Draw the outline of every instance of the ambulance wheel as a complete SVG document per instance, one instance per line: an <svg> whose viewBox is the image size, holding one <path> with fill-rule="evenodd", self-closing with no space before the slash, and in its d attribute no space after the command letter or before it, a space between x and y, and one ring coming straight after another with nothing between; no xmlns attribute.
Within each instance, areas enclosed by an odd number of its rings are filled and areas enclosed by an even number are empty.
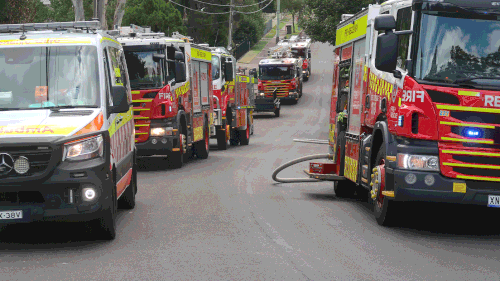
<svg viewBox="0 0 500 281"><path fill-rule="evenodd" d="M243 130L239 131L240 141L241 145L247 145L249 144L250 136L250 126L247 122L247 125L246 130Z"/></svg>
<svg viewBox="0 0 500 281"><path fill-rule="evenodd" d="M137 171L135 165L134 166L132 170L132 176L131 183L125 190L121 197L119 198L118 203L120 209L134 209L136 204L136 200L137 180Z"/></svg>
<svg viewBox="0 0 500 281"><path fill-rule="evenodd" d="M280 108L278 108L274 110L275 117L280 117Z"/></svg>
<svg viewBox="0 0 500 281"><path fill-rule="evenodd" d="M209 136L208 123L205 119L205 124L203 128L203 139L195 144L195 152L198 158L203 159L207 159L209 154Z"/></svg>
<svg viewBox="0 0 500 281"><path fill-rule="evenodd" d="M230 144L233 146L235 146L239 144L240 142L240 135L238 131L236 130L232 130L231 128L230 133Z"/></svg>
<svg viewBox="0 0 500 281"><path fill-rule="evenodd" d="M181 133L179 137L179 151L173 151L170 156L170 160L169 162L172 168L177 169L182 167L184 162L184 154L186 150L187 145L186 141L186 137L185 135ZM180 128L178 132L181 132Z"/></svg>
<svg viewBox="0 0 500 281"><path fill-rule="evenodd" d="M343 180L345 181L334 181L334 190L336 197L341 198L349 198L353 197L356 191L356 187L354 183L348 180Z"/></svg>
<svg viewBox="0 0 500 281"><path fill-rule="evenodd" d="M386 153L384 144L383 143L376 157L375 165L376 165L372 171L374 175L372 182L371 199L373 203L374 213L377 223L382 226L389 226L394 225L397 221L400 214L400 202L396 202L391 200L386 196L381 193L385 190L386 183L385 166L385 159Z"/></svg>
<svg viewBox="0 0 500 281"><path fill-rule="evenodd" d="M101 217L93 221L95 227L99 229L100 238L107 240L114 240L116 236L116 226L117 204L117 190L116 185L113 181L113 187L111 190L110 199L111 201L108 207L103 209L101 212Z"/></svg>

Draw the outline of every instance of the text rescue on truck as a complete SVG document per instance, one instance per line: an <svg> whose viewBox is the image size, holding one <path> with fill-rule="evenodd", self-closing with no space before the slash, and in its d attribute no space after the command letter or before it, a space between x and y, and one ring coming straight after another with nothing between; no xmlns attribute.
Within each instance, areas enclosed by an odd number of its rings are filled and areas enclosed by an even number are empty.
<svg viewBox="0 0 500 281"><path fill-rule="evenodd" d="M51 220L88 221L91 232L99 234L100 238L113 239L116 235L116 221L117 207L134 208L137 189L132 101L126 65L121 45L112 37L98 30L101 23L94 21L33 24L0 25L0 224Z"/></svg>
<svg viewBox="0 0 500 281"><path fill-rule="evenodd" d="M498 174L500 155L500 117L500 50L495 43L500 41L499 23L500 7L491 1L463 1L456 0L432 1L417 0L411 1L397 0L371 6L340 24L337 28L330 123L330 143L334 164L311 163L310 176L320 178L329 173L335 181L341 175L350 181L337 181L334 186L337 196L352 195L359 185L371 193L376 221L382 225L395 224L400 216L399 208L407 201L421 201L480 205L500 208L500 191Z"/></svg>
<svg viewBox="0 0 500 281"><path fill-rule="evenodd" d="M194 152L199 158L204 159L208 158L210 133L216 131L212 128L212 107L210 103L212 99L211 53L208 48L191 43L182 35L174 33L173 37L165 37L163 33L154 33L132 24L131 28L124 27L120 28L122 34L118 39L123 46L130 74L134 107L135 133L135 140L139 156L166 155L168 163L175 168L181 168L187 153Z"/></svg>

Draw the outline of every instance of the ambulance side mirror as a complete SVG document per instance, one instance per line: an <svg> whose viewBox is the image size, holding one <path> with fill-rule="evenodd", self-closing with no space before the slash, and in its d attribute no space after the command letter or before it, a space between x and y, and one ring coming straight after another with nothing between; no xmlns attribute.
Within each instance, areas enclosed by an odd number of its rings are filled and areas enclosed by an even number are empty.
<svg viewBox="0 0 500 281"><path fill-rule="evenodd" d="M110 109L110 113L125 113L129 111L130 107L130 105L127 98L127 91L125 87L123 86L112 86L112 93L113 105Z"/></svg>
<svg viewBox="0 0 500 281"><path fill-rule="evenodd" d="M233 81L233 69L232 62L226 62L225 71L225 78L226 82L230 82Z"/></svg>
<svg viewBox="0 0 500 281"><path fill-rule="evenodd" d="M385 31L385 33L378 36L377 39L377 43L375 61L375 67L379 70L392 73L396 68L397 63L398 47L398 35L392 30L396 28L396 23L394 17L391 15L383 15L375 18L374 28L378 31Z"/></svg>

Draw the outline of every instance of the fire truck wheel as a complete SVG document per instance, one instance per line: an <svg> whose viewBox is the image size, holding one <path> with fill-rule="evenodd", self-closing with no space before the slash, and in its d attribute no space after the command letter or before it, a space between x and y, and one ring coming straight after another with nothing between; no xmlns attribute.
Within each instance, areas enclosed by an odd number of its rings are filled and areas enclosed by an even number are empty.
<svg viewBox="0 0 500 281"><path fill-rule="evenodd" d="M309 77L305 76L303 77L303 81L308 81L309 79Z"/></svg>
<svg viewBox="0 0 500 281"><path fill-rule="evenodd" d="M207 125L203 126L203 139L195 144L195 152L199 159L207 159L209 154L209 133ZM208 124L208 123L205 119L205 124Z"/></svg>
<svg viewBox="0 0 500 281"><path fill-rule="evenodd" d="M275 117L279 117L280 115L280 108L276 108L274 111Z"/></svg>
<svg viewBox="0 0 500 281"><path fill-rule="evenodd" d="M387 197L382 194L385 188L386 184L385 179L386 179L385 170L385 159L386 153L384 144L383 143L377 155L376 162L375 160L376 165L373 170L374 176L372 180L372 199L375 217L378 224L384 226L389 226L393 225L397 222L400 211L400 202L396 202L391 200Z"/></svg>
<svg viewBox="0 0 500 281"><path fill-rule="evenodd" d="M250 125L247 125L247 128L244 130L239 131L240 141L241 145L247 145L249 144L250 136Z"/></svg>
<svg viewBox="0 0 500 281"><path fill-rule="evenodd" d="M101 239L110 240L115 239L116 235L116 225L117 203L117 193L116 195L117 190L116 185L113 180L112 186L113 185L110 196L111 198L110 206L104 207L101 213L101 217L91 221L92 225L92 229L94 227L100 230L98 232Z"/></svg>
<svg viewBox="0 0 500 281"><path fill-rule="evenodd" d="M134 209L136 204L135 195L136 195L137 185L137 171L135 166L134 165L132 172L132 177L130 186L127 187L122 195L119 199L118 204L120 209Z"/></svg>
<svg viewBox="0 0 500 281"><path fill-rule="evenodd" d="M216 134L217 136L217 142L218 150L225 150L227 149L227 145L226 132L225 130L218 130Z"/></svg>
<svg viewBox="0 0 500 281"><path fill-rule="evenodd" d="M181 150L172 152L168 158L166 159L170 158L169 162L172 168L177 169L182 167L184 162L184 155L187 145L186 141L186 137L184 134L180 134L179 140L180 142L180 149ZM180 127L178 131L181 131Z"/></svg>

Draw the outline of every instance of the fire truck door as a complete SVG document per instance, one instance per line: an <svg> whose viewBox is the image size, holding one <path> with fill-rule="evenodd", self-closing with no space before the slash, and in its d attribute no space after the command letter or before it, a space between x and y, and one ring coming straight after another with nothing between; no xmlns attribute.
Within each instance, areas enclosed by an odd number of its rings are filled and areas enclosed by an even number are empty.
<svg viewBox="0 0 500 281"><path fill-rule="evenodd" d="M352 61L351 82L350 86L351 90L349 99L348 118L348 128L347 132L351 134L358 135L361 133L361 115L362 111L361 104L362 95L363 77L365 46L365 39L354 42L354 49Z"/></svg>
<svg viewBox="0 0 500 281"><path fill-rule="evenodd" d="M201 102L202 106L205 106L209 105L209 79L208 74L209 76L209 70L208 63L204 62L200 62L200 80L201 98Z"/></svg>
<svg viewBox="0 0 500 281"><path fill-rule="evenodd" d="M192 77L193 81L192 80L193 86L193 112L196 113L200 113L201 111L201 100L200 75L200 62L196 61L192 61L193 71Z"/></svg>

